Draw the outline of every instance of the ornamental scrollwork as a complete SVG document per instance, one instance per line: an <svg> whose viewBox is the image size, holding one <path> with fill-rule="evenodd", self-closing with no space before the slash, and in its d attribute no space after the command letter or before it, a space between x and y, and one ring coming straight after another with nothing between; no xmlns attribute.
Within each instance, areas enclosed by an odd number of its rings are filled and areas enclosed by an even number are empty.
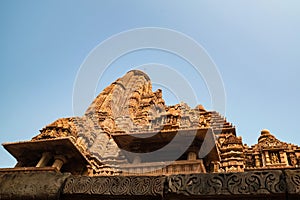
<svg viewBox="0 0 300 200"><path fill-rule="evenodd" d="M300 169L296 170L287 170L285 171L286 175L286 181L287 185L288 193L293 194L300 194Z"/></svg>
<svg viewBox="0 0 300 200"><path fill-rule="evenodd" d="M229 195L240 195L263 194L270 194L285 193L286 189L282 175L282 171L254 171L256 172L233 173L203 174L181 175L176 175L168 177L168 192L173 193L187 195Z"/></svg>
<svg viewBox="0 0 300 200"><path fill-rule="evenodd" d="M116 176L114 177L110 176L102 177L72 177L67 180L63 189L63 193L68 195L77 194L86 194L109 195L124 195L122 196L131 195L145 195L162 196L163 194L164 177L142 177Z"/></svg>

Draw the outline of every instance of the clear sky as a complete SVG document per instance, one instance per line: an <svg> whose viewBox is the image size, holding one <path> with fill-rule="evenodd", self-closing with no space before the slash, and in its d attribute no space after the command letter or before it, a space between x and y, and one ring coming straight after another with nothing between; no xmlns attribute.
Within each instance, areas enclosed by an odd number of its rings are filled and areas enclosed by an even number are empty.
<svg viewBox="0 0 300 200"><path fill-rule="evenodd" d="M298 78L300 71L300 1L257 1L230 1L213 0L201 1L179 1L173 0L158 1L123 0L91 1L56 0L46 1L30 0L26 1L2 0L0 4L0 54L0 87L1 91L0 106L0 143L32 139L41 128L59 118L73 116L72 101L72 93L77 72L89 52L108 37L133 28L150 27L159 27L172 29L186 34L203 46L215 63L222 77L226 93L226 118L237 127L237 134L243 137L243 143L255 144L262 128L268 128L278 139L300 145L299 107L300 97L300 82ZM110 73L99 84L96 93L132 68L147 63L159 63L173 67L180 71L186 71L189 65L177 57L164 52L146 50L132 53L124 56L112 64ZM210 96L202 80L197 90L198 103L204 105L207 109L211 109ZM0 167L12 167L16 162L1 146L0 151ZM167 90L164 96L167 104L178 103ZM194 80L189 80L188 71L186 77L191 84L199 84Z"/></svg>

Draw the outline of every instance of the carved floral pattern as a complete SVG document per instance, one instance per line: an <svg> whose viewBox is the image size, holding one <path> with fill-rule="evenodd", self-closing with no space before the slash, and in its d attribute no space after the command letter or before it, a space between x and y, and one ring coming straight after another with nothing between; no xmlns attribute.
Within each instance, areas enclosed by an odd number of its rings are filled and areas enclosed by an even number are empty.
<svg viewBox="0 0 300 200"><path fill-rule="evenodd" d="M284 193L286 189L285 185L283 181L281 171L270 171L266 172L249 172L239 173L217 174L205 174L183 175L170 176L168 179L169 192L178 194L191 195L199 195L234 194L248 195L251 194L261 194L280 193Z"/></svg>
<svg viewBox="0 0 300 200"><path fill-rule="evenodd" d="M286 181L289 187L288 188L288 192L292 194L300 194L300 171L299 169L297 170L287 170L285 171L286 175Z"/></svg>
<svg viewBox="0 0 300 200"><path fill-rule="evenodd" d="M146 196L152 199L169 199L170 196L178 195L178 199L182 199L182 196L195 199L214 197L215 199L227 197L233 198L240 197L247 199L255 198L258 196L263 196L270 200L273 197L281 198L296 199L300 197L300 169L296 170L284 170L258 171L238 173L195 174L185 175L174 175L166 177L162 176L101 176L97 177L77 176L71 176L67 172L66 174L45 172L34 172L28 173L10 172L0 173L0 199L62 199L59 197L69 197L66 199L72 199L72 197L87 197L87 199L93 199L100 196L111 199L118 197L134 199L137 197Z"/></svg>
<svg viewBox="0 0 300 200"><path fill-rule="evenodd" d="M117 176L114 177L72 177L68 179L63 190L63 194L85 194L118 195L144 195L163 196L164 177L135 177Z"/></svg>

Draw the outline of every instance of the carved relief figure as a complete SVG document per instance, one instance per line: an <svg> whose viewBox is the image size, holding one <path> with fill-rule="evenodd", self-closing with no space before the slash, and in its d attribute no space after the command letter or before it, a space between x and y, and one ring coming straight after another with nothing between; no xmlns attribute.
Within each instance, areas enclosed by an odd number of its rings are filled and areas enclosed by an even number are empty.
<svg viewBox="0 0 300 200"><path fill-rule="evenodd" d="M294 154L290 154L290 163L292 166L296 166L297 164L297 159L295 155Z"/></svg>
<svg viewBox="0 0 300 200"><path fill-rule="evenodd" d="M269 154L271 155L271 164L276 164L280 163L280 161L278 155L279 154L272 152L274 153Z"/></svg>

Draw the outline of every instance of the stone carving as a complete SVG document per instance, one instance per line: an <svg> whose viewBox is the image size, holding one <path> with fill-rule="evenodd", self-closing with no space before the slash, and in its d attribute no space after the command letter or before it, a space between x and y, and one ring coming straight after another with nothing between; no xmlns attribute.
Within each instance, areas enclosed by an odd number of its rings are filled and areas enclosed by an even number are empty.
<svg viewBox="0 0 300 200"><path fill-rule="evenodd" d="M269 130L263 129L260 136L258 139L258 144L249 147L246 145L244 146L245 164L245 168L249 170L266 168L270 169L271 168L275 169L282 168L299 167L298 160L300 157L300 147L294 145L279 141L276 137L271 134Z"/></svg>
<svg viewBox="0 0 300 200"><path fill-rule="evenodd" d="M280 163L278 154L276 153L271 153L271 162L272 164L276 164Z"/></svg>
<svg viewBox="0 0 300 200"><path fill-rule="evenodd" d="M296 167L298 164L298 162L296 157L292 152L291 154L290 152L289 157L290 162L289 162L291 166L292 166Z"/></svg>
<svg viewBox="0 0 300 200"><path fill-rule="evenodd" d="M219 149L221 158L219 169L219 170L215 172L240 172L244 171L244 158L243 149L242 138L236 136L232 133L228 134L219 134L218 137L218 145L217 145Z"/></svg>
<svg viewBox="0 0 300 200"><path fill-rule="evenodd" d="M272 198L279 199L299 199L300 195L300 169L296 170L279 170L227 173L194 174L163 176L100 176L96 177L80 176L73 176L68 173L60 173L45 171L15 171L0 171L0 200L17 199L116 199L134 199L138 198L147 199L183 199L200 199L204 198L223 199L229 199L233 198L248 199Z"/></svg>
<svg viewBox="0 0 300 200"><path fill-rule="evenodd" d="M33 140L48 139L62 137L72 136L76 137L76 134L77 132L75 124L77 119L79 118L74 117L70 118L63 118L59 119L52 123L47 126L40 131L42 133L33 138Z"/></svg>
<svg viewBox="0 0 300 200"><path fill-rule="evenodd" d="M69 118L59 119L41 130L41 134L32 139L35 140L56 137L63 137L68 134L59 134L57 130L62 127L69 131L74 136L81 137L88 148L92 145L95 139L100 132L115 133L119 131L124 132L139 132L160 129L165 127L172 128L190 128L211 127L215 129L226 128L232 128L234 127L216 112L212 112L206 111L202 105L197 106L195 109L191 109L187 104L183 103L177 104L173 106L166 106L162 97L162 92L160 89L152 93L152 86L149 77L142 72L135 70L129 72L123 77L117 80L101 92L96 98L87 110L83 117Z"/></svg>
<svg viewBox="0 0 300 200"><path fill-rule="evenodd" d="M286 187L282 176L283 176L281 171L272 171L264 172L262 171L260 172L229 173L209 174L198 174L182 175L172 176L168 177L169 192L172 193L187 195L204 195L202 196L211 195L229 195L236 194L234 195L269 194L280 194L285 193Z"/></svg>
<svg viewBox="0 0 300 200"><path fill-rule="evenodd" d="M287 170L285 171L286 175L286 179L288 192L290 194L298 194L299 196L300 192L300 171L299 169L297 170Z"/></svg>
<svg viewBox="0 0 300 200"><path fill-rule="evenodd" d="M109 195L141 195L162 196L163 194L163 190L165 179L164 177L150 177L152 176L147 177L139 176L135 177L125 176L115 176L113 177L72 177L68 179L64 187L63 192L65 195L78 194L86 194Z"/></svg>

